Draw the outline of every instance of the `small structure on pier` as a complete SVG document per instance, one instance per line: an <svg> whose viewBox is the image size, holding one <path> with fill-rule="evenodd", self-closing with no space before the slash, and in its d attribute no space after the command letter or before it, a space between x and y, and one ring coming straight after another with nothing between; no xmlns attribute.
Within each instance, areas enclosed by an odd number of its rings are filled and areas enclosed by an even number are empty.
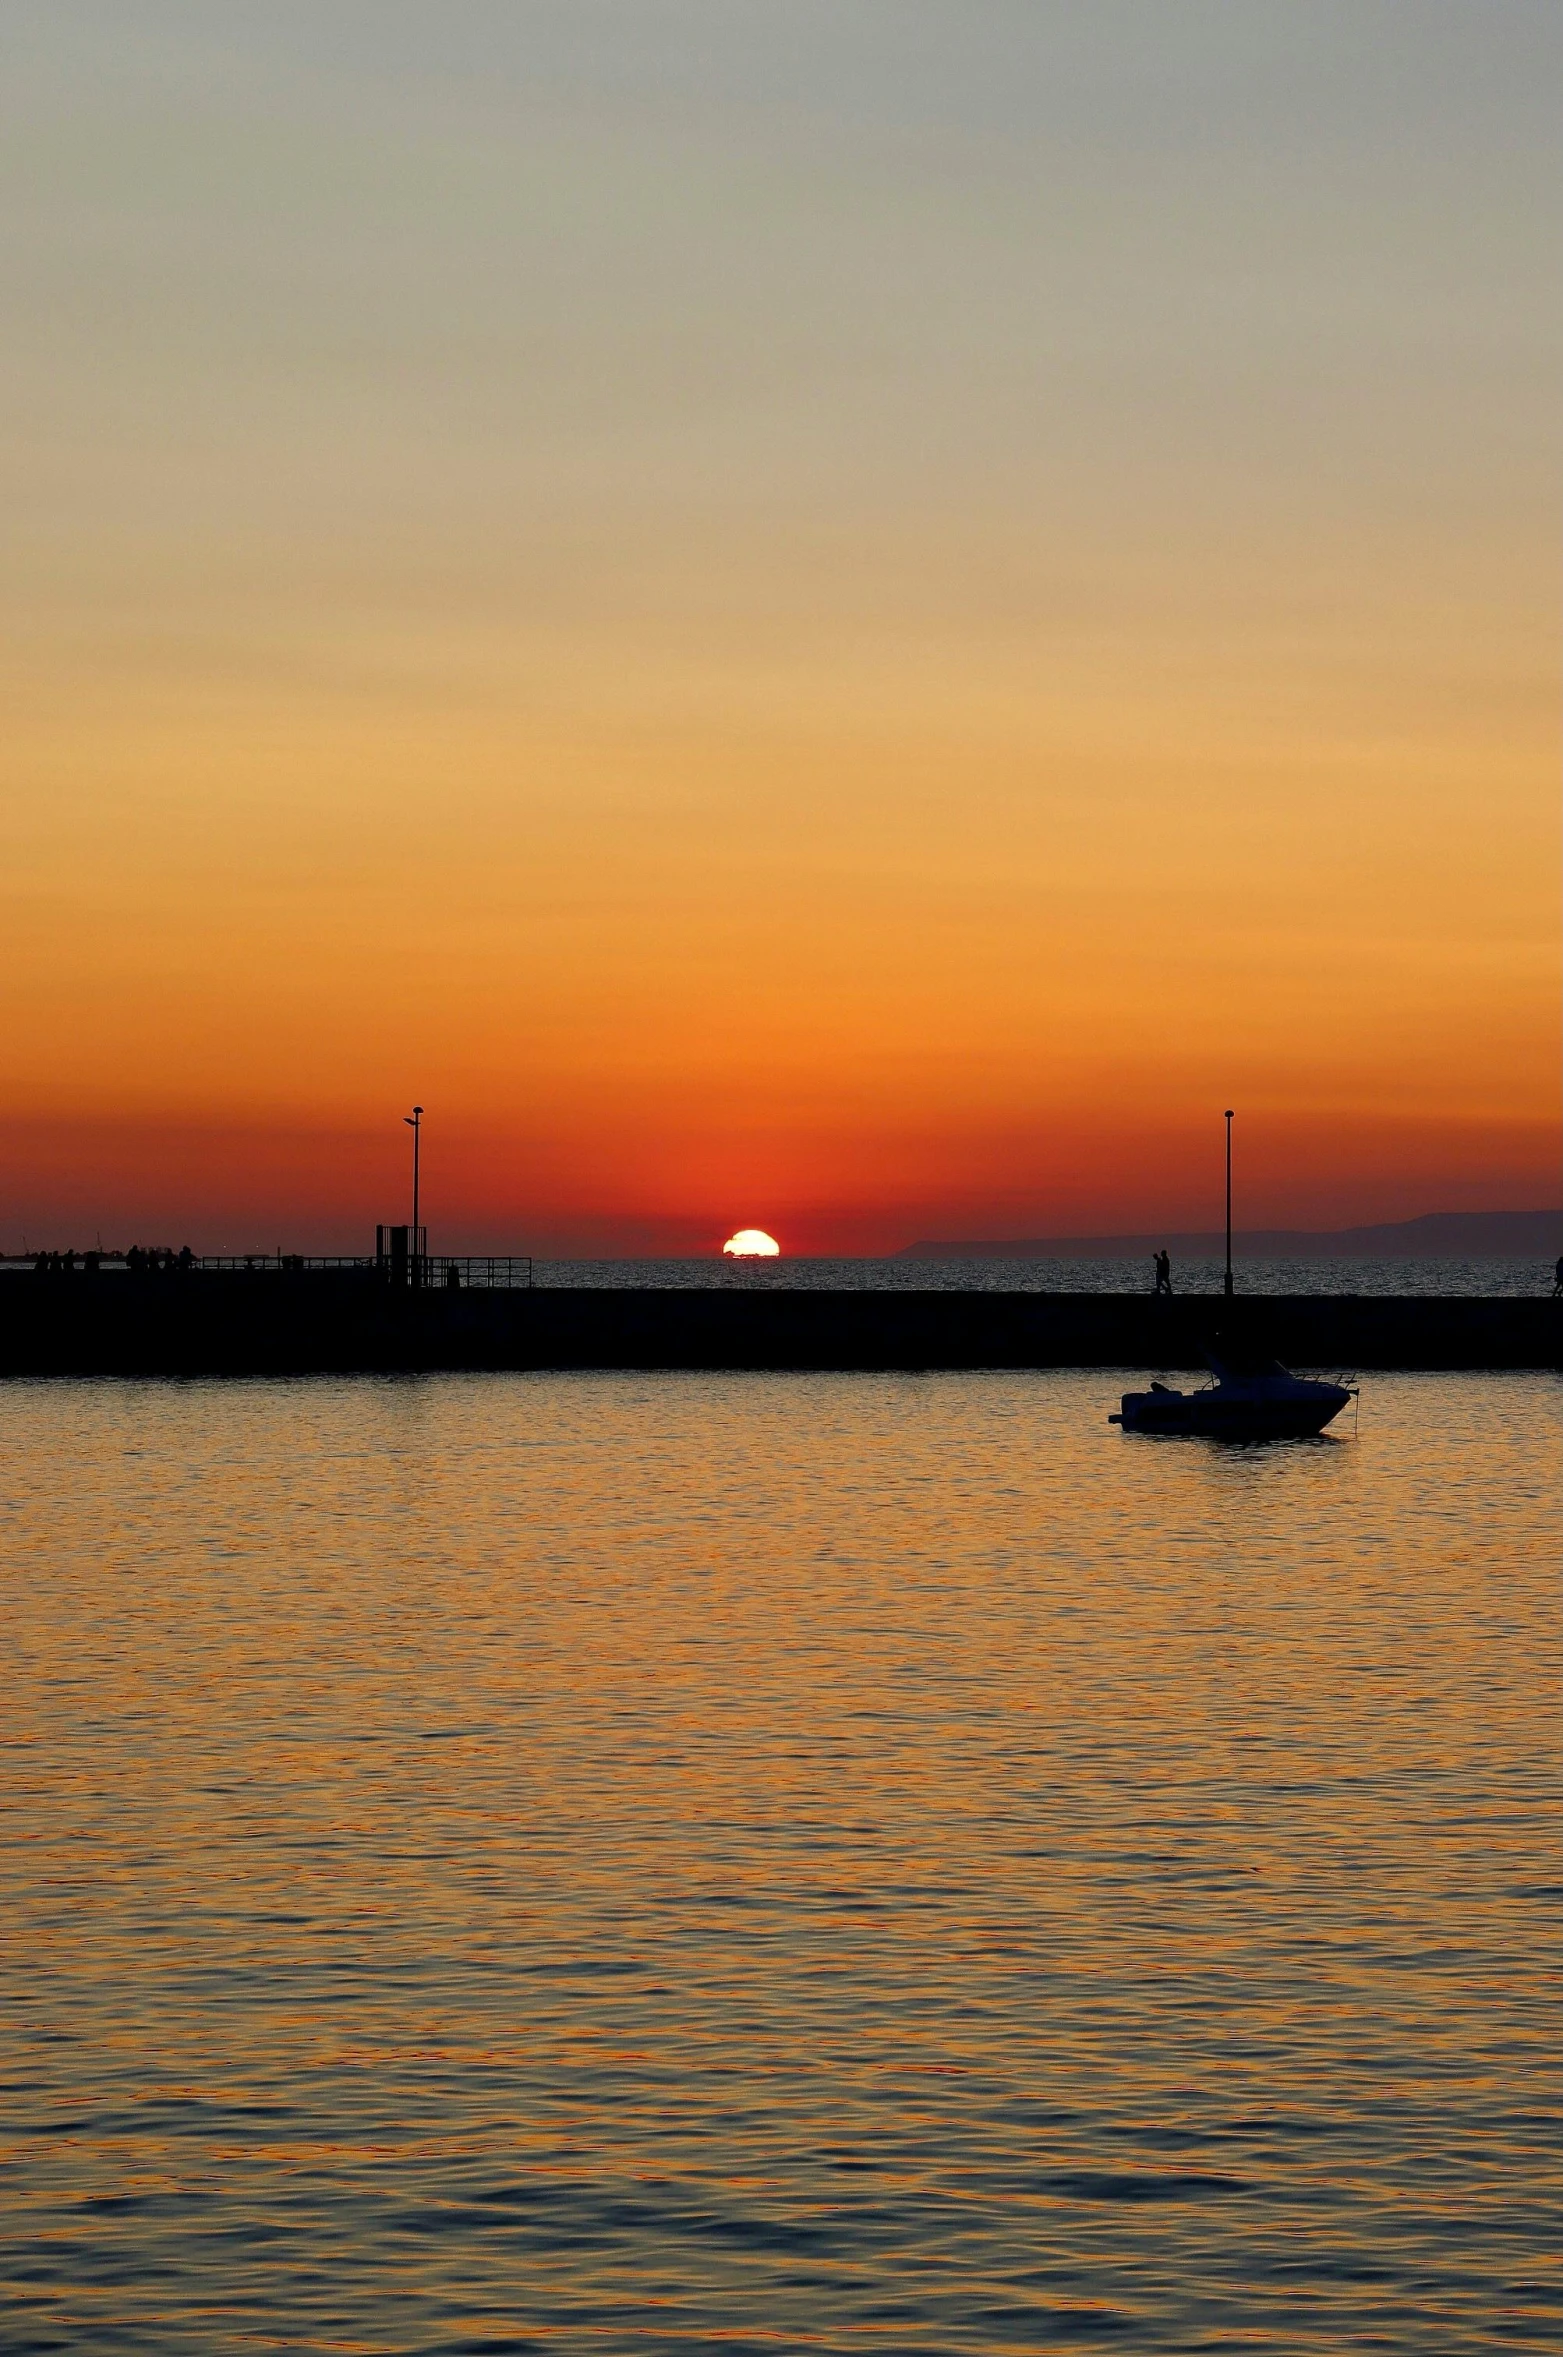
<svg viewBox="0 0 1563 2357"><path fill-rule="evenodd" d="M377 1224L375 1264L377 1271L394 1287L422 1289L428 1273L427 1230L425 1226Z"/></svg>

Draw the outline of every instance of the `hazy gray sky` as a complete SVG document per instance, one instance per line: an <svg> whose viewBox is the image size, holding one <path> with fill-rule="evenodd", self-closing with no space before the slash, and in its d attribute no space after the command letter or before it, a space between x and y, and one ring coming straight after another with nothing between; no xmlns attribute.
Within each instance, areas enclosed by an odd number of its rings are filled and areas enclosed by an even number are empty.
<svg viewBox="0 0 1563 2357"><path fill-rule="evenodd" d="M1374 1210L1540 1174L1553 1136L1559 419L1557 136L1563 9L1531 4L781 0L50 4L0 7L0 502L6 519L13 1098L50 1138L79 1122L237 1131L258 1103L298 1126L369 1123L382 1096L439 1089L514 1188L660 1219L732 1161L820 1221L993 1209L1058 1224L1110 1163L1127 1205L1177 1105L1222 1101L1234 1069L1272 1104L1280 1188L1302 1130L1357 1125ZM1165 1013L1154 1046L1134 1039L1148 991ZM57 1040L92 1040L62 1085Z"/></svg>

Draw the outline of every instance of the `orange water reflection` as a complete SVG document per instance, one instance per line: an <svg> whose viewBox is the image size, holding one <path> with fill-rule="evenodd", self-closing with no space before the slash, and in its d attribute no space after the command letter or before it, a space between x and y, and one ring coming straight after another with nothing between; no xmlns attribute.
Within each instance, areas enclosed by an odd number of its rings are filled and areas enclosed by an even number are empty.
<svg viewBox="0 0 1563 2357"><path fill-rule="evenodd" d="M1105 1425L1116 1379L1065 1375L903 1379L613 1376L342 1383L9 1387L7 1836L0 1924L11 2040L4 2250L21 2345L364 2347L750 2345L982 2350L1100 2338L1175 2350L1245 2336L1269 2349L1508 2346L1547 2333L1537 2129L1550 2067L1543 1906L1558 1884L1549 1724L1559 1392L1550 1378L1372 1378L1357 1440L1251 1452L1127 1440Z"/></svg>

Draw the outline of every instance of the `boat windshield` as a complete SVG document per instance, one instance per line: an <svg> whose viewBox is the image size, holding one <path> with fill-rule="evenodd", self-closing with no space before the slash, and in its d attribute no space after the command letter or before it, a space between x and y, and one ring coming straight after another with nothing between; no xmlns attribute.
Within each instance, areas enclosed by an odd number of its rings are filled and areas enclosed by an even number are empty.
<svg viewBox="0 0 1563 2357"><path fill-rule="evenodd" d="M1206 1352L1207 1363L1220 1381L1251 1381L1261 1379L1290 1379L1290 1371L1274 1357L1259 1353L1240 1350L1211 1350Z"/></svg>

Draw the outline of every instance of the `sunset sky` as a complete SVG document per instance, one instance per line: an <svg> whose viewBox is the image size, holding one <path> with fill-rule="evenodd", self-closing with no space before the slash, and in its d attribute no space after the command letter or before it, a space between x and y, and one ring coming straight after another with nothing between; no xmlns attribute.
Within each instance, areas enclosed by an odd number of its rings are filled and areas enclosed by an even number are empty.
<svg viewBox="0 0 1563 2357"><path fill-rule="evenodd" d="M1563 15L1555 0L417 0L0 0L5 991L0 1246L155 1240L356 1249L405 1208L406 1109L426 1106L426 1212L435 1249L706 1250L755 1223L793 1250L889 1250L912 1239L1218 1224L1223 1106L1239 1107L1241 1223L1318 1225L1559 1199L1560 368L1556 130Z"/></svg>

